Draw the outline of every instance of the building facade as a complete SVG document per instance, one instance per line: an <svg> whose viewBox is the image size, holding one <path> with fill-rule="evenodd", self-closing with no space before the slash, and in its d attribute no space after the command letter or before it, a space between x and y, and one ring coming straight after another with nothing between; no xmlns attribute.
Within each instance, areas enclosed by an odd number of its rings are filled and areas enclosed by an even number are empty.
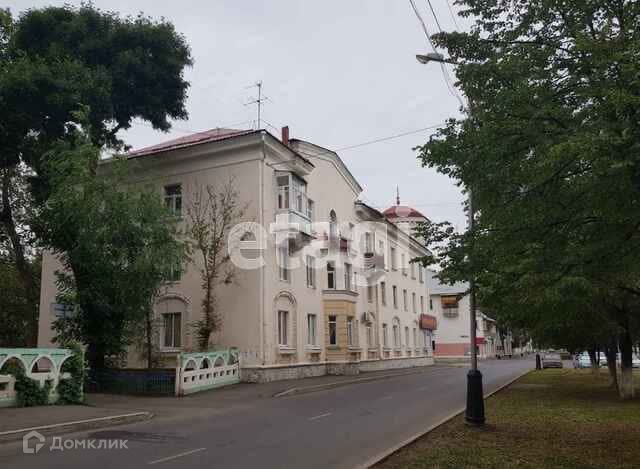
<svg viewBox="0 0 640 469"><path fill-rule="evenodd" d="M468 291L469 285L464 282L458 282L452 285L443 284L436 277L436 272L427 269L428 286L430 295L429 300L429 310L437 319L439 325L436 340L434 354L437 358L448 359L454 359L469 358L471 349L470 338L470 307ZM495 358L500 341L495 321L478 310L476 314L476 345L479 358Z"/></svg>
<svg viewBox="0 0 640 469"><path fill-rule="evenodd" d="M234 283L217 289L220 328L212 335L210 347L237 347L240 351L243 380L260 381L433 364L432 346L436 320L428 314L427 270L409 260L427 253L423 245L393 222L403 221L401 217L389 217L358 200L362 188L335 152L302 140L290 139L285 128L281 140L264 130L251 131L215 129L129 153L131 183L154 188L181 223L186 223L185 214L196 193L206 187L234 186L245 212L227 246L236 266ZM163 286L155 306L159 362L172 368L179 353L197 348L192 324L202 318L201 265L196 257ZM62 308L56 304L55 272L61 268L58 260L48 252L43 257L40 317L39 346L49 345L54 337L50 327ZM124 364L129 367L143 367L143 352L132 346Z"/></svg>

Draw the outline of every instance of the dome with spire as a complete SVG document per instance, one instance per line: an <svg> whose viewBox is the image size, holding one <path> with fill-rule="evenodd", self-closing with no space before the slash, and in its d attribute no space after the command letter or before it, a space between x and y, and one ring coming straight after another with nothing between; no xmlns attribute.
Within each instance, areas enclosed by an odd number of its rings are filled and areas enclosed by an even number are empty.
<svg viewBox="0 0 640 469"><path fill-rule="evenodd" d="M385 218L390 222L397 226L401 230L412 236L415 229L419 223L428 221L427 217L414 208L400 204L399 188L397 188L396 199L396 205L390 207L382 212Z"/></svg>

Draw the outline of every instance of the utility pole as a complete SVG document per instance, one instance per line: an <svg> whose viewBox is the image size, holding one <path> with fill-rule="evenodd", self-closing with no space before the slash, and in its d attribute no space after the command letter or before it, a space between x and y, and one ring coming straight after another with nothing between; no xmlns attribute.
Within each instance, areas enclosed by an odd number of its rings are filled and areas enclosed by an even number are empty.
<svg viewBox="0 0 640 469"><path fill-rule="evenodd" d="M473 275L469 280L470 344L471 367L467 376L467 400L465 416L466 422L470 425L480 426L485 423L484 400L483 392L482 375L478 368L476 336L477 326L476 287ZM475 213L472 192L469 188L468 195L468 205L469 215L468 230L473 234Z"/></svg>
<svg viewBox="0 0 640 469"><path fill-rule="evenodd" d="M248 88L252 88L257 87L258 93L258 97L255 99L245 104L246 105L257 104L257 128L260 129L261 127L261 111L262 103L270 98L262 96L262 85L263 85L262 81L259 81L254 85L249 86Z"/></svg>
<svg viewBox="0 0 640 469"><path fill-rule="evenodd" d="M466 423L473 426L481 426L485 423L484 400L482 375L478 368L476 337L476 331L477 327L476 314L477 310L476 303L476 287L475 280L472 275L469 280L470 328L470 350L471 366L467 376L467 398L465 416ZM423 64L427 64L431 62L436 62L442 64L446 63L456 65L458 63L444 58L442 54L434 51L430 53L416 55L416 59ZM469 187L468 192L468 231L473 234L475 213L472 191ZM473 103L469 100L467 107L469 111L473 110Z"/></svg>

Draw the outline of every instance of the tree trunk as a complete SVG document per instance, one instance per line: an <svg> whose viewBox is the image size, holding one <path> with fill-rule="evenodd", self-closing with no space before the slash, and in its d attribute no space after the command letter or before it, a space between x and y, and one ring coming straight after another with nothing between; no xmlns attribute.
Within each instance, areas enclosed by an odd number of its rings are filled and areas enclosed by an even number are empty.
<svg viewBox="0 0 640 469"><path fill-rule="evenodd" d="M615 389L619 393L619 388L617 374L617 349L618 349L616 340L615 339L610 340L605 349L605 352L607 360L607 365L609 373L610 379L610 387Z"/></svg>
<svg viewBox="0 0 640 469"><path fill-rule="evenodd" d="M87 354L86 354L90 369L93 371L96 370L102 370L106 368L105 356L105 352L104 347L100 344L90 343L87 348Z"/></svg>
<svg viewBox="0 0 640 469"><path fill-rule="evenodd" d="M152 368L152 325L151 313L147 311L146 324L146 346L147 370Z"/></svg>
<svg viewBox="0 0 640 469"><path fill-rule="evenodd" d="M36 347L38 336L38 325L39 293L37 290L33 271L25 255L25 249L16 227L12 209L12 170L7 169L2 172L1 188L2 210L0 213L0 222L10 242L11 251L13 255L15 266L26 293L32 314L29 321L29 346Z"/></svg>
<svg viewBox="0 0 640 469"><path fill-rule="evenodd" d="M632 367L633 343L628 329L627 327L621 335L620 340L621 366L621 375L619 385L619 395L624 400L631 399L635 396L635 392L633 382Z"/></svg>
<svg viewBox="0 0 640 469"><path fill-rule="evenodd" d="M588 348L588 353L590 358L591 364L592 365L591 370L593 373L597 373L599 370L599 359L596 352L596 348L595 346Z"/></svg>

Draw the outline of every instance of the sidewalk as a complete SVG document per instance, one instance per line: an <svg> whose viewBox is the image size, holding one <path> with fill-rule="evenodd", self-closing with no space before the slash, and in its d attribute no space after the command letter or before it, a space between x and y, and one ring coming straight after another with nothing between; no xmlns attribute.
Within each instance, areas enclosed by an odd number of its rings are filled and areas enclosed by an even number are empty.
<svg viewBox="0 0 640 469"><path fill-rule="evenodd" d="M151 418L151 414L144 412L124 412L115 408L104 408L81 405L60 406L45 406L22 408L0 408L0 442L20 438L23 434L35 429L43 433L51 430L62 431L67 431L104 426L143 420Z"/></svg>
<svg viewBox="0 0 640 469"><path fill-rule="evenodd" d="M279 394L289 395L314 392L346 385L390 378L407 374L426 373L443 367L439 366L428 366L413 368L363 373L352 376L329 376L255 384L244 383L182 397L152 397L104 394L87 394L87 405L61 406L47 406L27 408L8 408L0 409L0 442L18 438L32 429L41 429L42 433L49 430L59 432L74 431L87 428L95 428L148 419L152 417L160 419L179 419L227 412L240 407L248 407L255 404L262 399L270 399Z"/></svg>

